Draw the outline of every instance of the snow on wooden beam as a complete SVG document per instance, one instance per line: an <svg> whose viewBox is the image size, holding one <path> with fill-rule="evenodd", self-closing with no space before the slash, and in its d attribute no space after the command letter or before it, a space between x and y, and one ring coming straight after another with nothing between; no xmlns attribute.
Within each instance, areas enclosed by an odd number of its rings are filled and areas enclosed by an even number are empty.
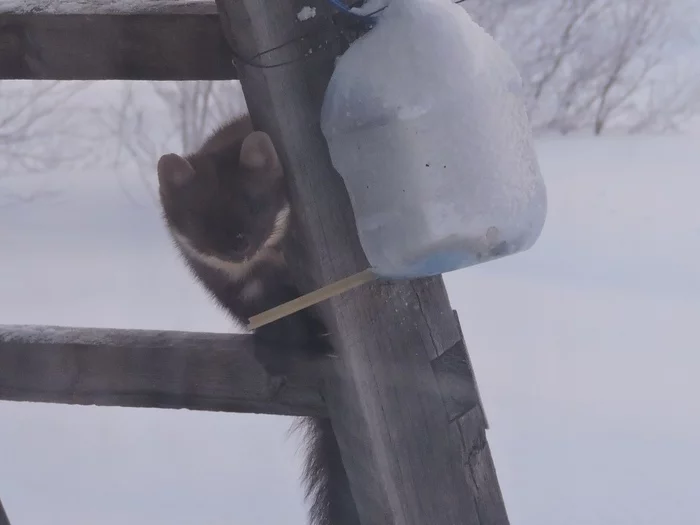
<svg viewBox="0 0 700 525"><path fill-rule="evenodd" d="M268 376L254 356L253 336L245 334L221 334L144 330L129 330L43 326L0 325L0 400L90 405L201 410L303 416L324 416L326 409L319 388L321 368L307 363L291 371L283 380Z"/></svg>
<svg viewBox="0 0 700 525"><path fill-rule="evenodd" d="M94 80L109 79L134 80L224 80L237 78L230 49L224 38L215 5L211 2L164 0L69 0L27 1L5 0L0 5L0 79Z"/></svg>
<svg viewBox="0 0 700 525"><path fill-rule="evenodd" d="M3 0L0 4L0 13L31 14L71 15L119 15L142 14L217 14L215 0Z"/></svg>

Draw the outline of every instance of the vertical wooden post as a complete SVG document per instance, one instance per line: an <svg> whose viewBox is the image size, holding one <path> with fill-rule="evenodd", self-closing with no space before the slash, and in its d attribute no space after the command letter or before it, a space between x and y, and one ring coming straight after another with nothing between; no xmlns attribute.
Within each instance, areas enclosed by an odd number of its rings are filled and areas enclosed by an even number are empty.
<svg viewBox="0 0 700 525"><path fill-rule="evenodd" d="M362 525L508 525L508 521L485 436L485 421L457 321L454 316L441 277L404 282L368 284L327 301L318 307L331 333L340 358L333 360L334 378L325 385L325 396ZM296 222L296 252L289 260L305 292L365 269L367 263L357 237L352 211L342 180L333 169L319 125L320 107L336 56L343 50L339 27L334 25L328 11L330 3L323 0L217 0L225 31L237 57L236 63L251 116L257 127L270 133L279 149L286 170ZM302 7L315 8L315 17L302 22L296 18Z"/></svg>

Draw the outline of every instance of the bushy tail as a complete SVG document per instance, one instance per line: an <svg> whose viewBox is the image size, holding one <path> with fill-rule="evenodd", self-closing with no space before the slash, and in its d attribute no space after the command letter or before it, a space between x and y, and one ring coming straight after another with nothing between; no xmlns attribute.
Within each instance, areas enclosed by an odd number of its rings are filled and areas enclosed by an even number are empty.
<svg viewBox="0 0 700 525"><path fill-rule="evenodd" d="M295 428L303 432L306 451L306 461L302 477L307 500L310 504L310 525L360 525L356 507L350 491L348 479L342 461L338 444L329 418L302 418L296 422Z"/></svg>

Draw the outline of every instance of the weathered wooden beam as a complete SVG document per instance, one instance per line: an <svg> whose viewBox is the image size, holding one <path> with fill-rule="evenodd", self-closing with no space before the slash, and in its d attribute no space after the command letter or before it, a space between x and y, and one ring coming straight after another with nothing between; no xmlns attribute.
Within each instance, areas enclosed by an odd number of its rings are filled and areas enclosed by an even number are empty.
<svg viewBox="0 0 700 525"><path fill-rule="evenodd" d="M175 0L150 0L143 3L87 0L66 2L34 0L30 2L0 2L0 79L92 80L111 79L136 80L224 80L237 78L230 50L224 39L214 2L179 2Z"/></svg>
<svg viewBox="0 0 700 525"><path fill-rule="evenodd" d="M164 408L290 415L324 415L326 411L320 392L321 367L306 366L290 374L284 382L269 377L255 358L251 335L195 333L167 331L23 326L0 326L0 400L110 406Z"/></svg>
<svg viewBox="0 0 700 525"><path fill-rule="evenodd" d="M348 292L317 307L326 322L338 355L324 388L328 411L339 443L361 525L506 525L508 520L485 437L485 424L464 344L441 277L408 282L374 283ZM299 282L306 292L365 269L367 262L360 247L350 203L341 178L334 172L319 124L320 107L339 47L339 27L333 24L326 0L217 0L226 33L238 55L237 66L248 106L256 126L270 133L279 149L287 175L296 220L299 257L289 258ZM262 57L254 67L247 58L289 41L295 42ZM303 6L316 8L316 17L301 23L295 16ZM255 67L284 64L280 67Z"/></svg>
<svg viewBox="0 0 700 525"><path fill-rule="evenodd" d="M217 15L215 0L3 0L0 4L0 13L32 14L69 15L119 15L142 14L186 14Z"/></svg>

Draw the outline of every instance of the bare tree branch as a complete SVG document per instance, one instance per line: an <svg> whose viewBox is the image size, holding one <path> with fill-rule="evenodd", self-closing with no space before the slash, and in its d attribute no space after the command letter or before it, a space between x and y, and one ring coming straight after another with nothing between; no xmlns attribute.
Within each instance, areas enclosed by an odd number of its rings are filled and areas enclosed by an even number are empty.
<svg viewBox="0 0 700 525"><path fill-rule="evenodd" d="M497 0L490 2L483 0L467 0L461 5L504 46L520 69L529 99L528 109L533 127L538 132L567 133L584 130L597 134L612 128L632 133L676 129L684 122L699 114L698 103L700 80L688 71L698 71L697 65L690 65L682 75L676 64L679 55L668 50L678 43L682 19L693 20L692 16L683 16L680 3L665 0Z"/></svg>
<svg viewBox="0 0 700 525"><path fill-rule="evenodd" d="M119 104L105 113L102 123L120 140L115 159L119 163L127 161L152 171L159 155L169 151L180 151L189 152L198 148L212 129L245 111L245 104L239 83L235 81L189 81L185 82L156 82L139 85L138 94L134 83L124 83L123 92Z"/></svg>
<svg viewBox="0 0 700 525"><path fill-rule="evenodd" d="M83 165L91 160L96 152L92 145L97 136L97 130L90 127L91 109L84 105L84 96L91 86L89 82L17 81L0 81L0 167L3 173L41 171L68 166Z"/></svg>

